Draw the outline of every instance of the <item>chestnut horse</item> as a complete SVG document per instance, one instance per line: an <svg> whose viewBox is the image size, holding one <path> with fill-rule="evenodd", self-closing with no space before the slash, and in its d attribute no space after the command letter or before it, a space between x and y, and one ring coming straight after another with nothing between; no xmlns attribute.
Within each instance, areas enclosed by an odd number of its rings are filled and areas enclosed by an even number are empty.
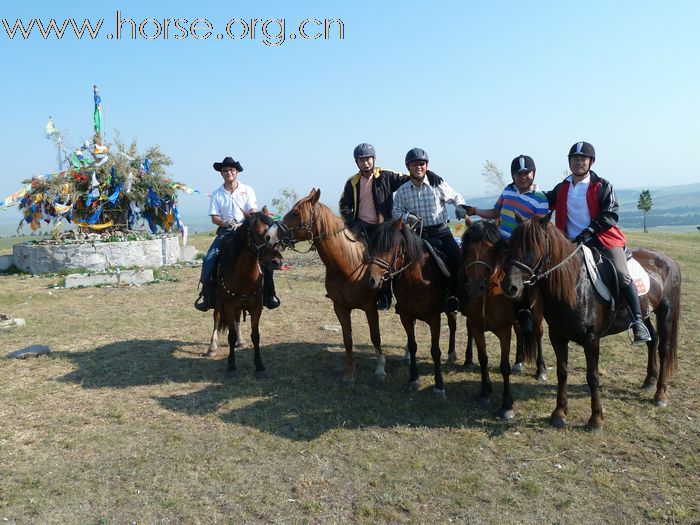
<svg viewBox="0 0 700 525"><path fill-rule="evenodd" d="M366 244L344 225L343 219L335 215L327 206L320 202L320 190L312 189L309 195L299 200L283 218L269 229L266 238L269 247L280 243L284 246L292 246L299 241L309 241L312 248L316 249L326 268L325 285L328 297L332 300L335 313L341 325L346 356L344 379L349 382L354 381L353 339L350 313L354 309L364 310L368 322L371 340L377 357L376 376L382 378L386 376L385 367L385 357L382 350L377 305L377 291L368 289L363 280L367 267ZM450 338L452 354L454 359L454 335L456 328L456 321L452 321Z"/></svg>
<svg viewBox="0 0 700 525"><path fill-rule="evenodd" d="M397 302L396 308L408 338L408 348L410 356L409 388L416 391L419 387L419 375L416 360L417 344L415 334L415 322L420 319L429 325L431 334L431 355L434 365L435 393L444 398L445 390L441 369L441 353L439 343L442 308L444 303L447 279L440 270L436 262L423 246L423 240L404 223L402 219L379 226L370 240L369 251L371 256L365 278L366 284L373 289L379 289L387 278L393 279L393 287Z"/></svg>
<svg viewBox="0 0 700 525"><path fill-rule="evenodd" d="M537 355L537 370L535 377L541 380L546 380L546 371L542 354L542 340L543 330L541 313L535 316L534 333L526 342L516 321L516 302L505 296L501 288L507 254L507 241L502 238L496 223L482 220L471 224L462 236L462 270L468 299L462 311L467 316L467 330L476 343L481 373L481 388L478 398L481 404L490 405L492 388L488 370L488 356L486 350L485 332L490 331L498 337L500 344L500 369L503 379L503 397L498 416L503 419L510 419L514 417L513 402L510 386L510 348L512 329L516 331L517 344L524 355L525 360L530 361ZM534 309L533 314L539 313Z"/></svg>
<svg viewBox="0 0 700 525"><path fill-rule="evenodd" d="M543 218L533 218L518 225L511 238L509 246L511 254L506 266L506 276L502 286L508 297L519 298L527 286L536 288L542 301L544 316L549 326L550 339L556 354L558 386L556 407L551 416L551 424L556 427L565 427L568 405L567 383L568 373L568 344L571 340L583 346L586 358L587 381L591 394L591 415L587 425L590 430L601 430L603 425L603 412L599 394L599 342L601 337L625 331L629 325L630 317L623 300L612 313L595 291L587 274L581 250L550 222L551 213ZM656 378L657 382L654 398L657 406L667 406L667 382L679 365L677 354L681 288L681 272L677 261L654 249L640 248L633 251L633 256L648 272L651 282L649 292L640 297L645 323L653 339L648 344L648 366L643 388L650 388ZM653 311L656 316L656 331L649 317ZM657 345L660 363L657 370L655 354Z"/></svg>
<svg viewBox="0 0 700 525"><path fill-rule="evenodd" d="M251 339L254 349L255 374L257 378L267 377L267 372L262 360L259 345L260 340L259 323L263 307L263 276L261 264L278 265L281 258L279 252L266 246L264 235L273 221L265 212L257 212L250 214L244 212L245 219L222 246L218 270L218 293L215 311L215 334L220 323L224 323L228 329L229 354L226 376L234 379L237 375L235 356L235 349L239 340L241 314L245 317L246 313L250 314L251 322ZM220 322L216 322L219 315Z"/></svg>

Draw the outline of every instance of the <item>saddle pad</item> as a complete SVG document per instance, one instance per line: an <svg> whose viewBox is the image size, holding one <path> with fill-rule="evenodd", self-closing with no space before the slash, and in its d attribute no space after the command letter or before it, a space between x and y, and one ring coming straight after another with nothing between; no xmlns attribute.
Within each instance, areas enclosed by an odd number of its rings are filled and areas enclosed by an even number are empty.
<svg viewBox="0 0 700 525"><path fill-rule="evenodd" d="M584 258L588 274L596 290L605 301L611 301L611 294L608 288L600 277L598 273L593 254L589 247L582 245ZM648 274L641 265L633 258L627 260L627 265L628 271L637 289L639 297L645 295L650 290L650 279Z"/></svg>
<svg viewBox="0 0 700 525"><path fill-rule="evenodd" d="M437 253L434 248L427 240L423 239L423 242L429 252L436 262L438 267L443 275L448 279L450 278L450 273L443 260Z"/></svg>

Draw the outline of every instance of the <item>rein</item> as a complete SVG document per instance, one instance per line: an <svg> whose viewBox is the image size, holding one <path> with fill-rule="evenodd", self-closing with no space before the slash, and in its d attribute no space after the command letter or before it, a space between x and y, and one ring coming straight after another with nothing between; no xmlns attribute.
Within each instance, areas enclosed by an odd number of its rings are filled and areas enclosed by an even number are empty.
<svg viewBox="0 0 700 525"><path fill-rule="evenodd" d="M531 273L531 278L523 282L524 285L529 286L533 286L539 281L546 278L552 272L565 264L582 248L582 244L578 244L576 248L566 257L559 263L539 274L536 274L541 265L549 264L551 257L551 246L549 236L545 230L546 248L545 253L537 262L534 267L531 268L524 263L523 263L512 258L509 262L516 267Z"/></svg>
<svg viewBox="0 0 700 525"><path fill-rule="evenodd" d="M280 241L284 248L289 248L298 253L303 254L308 253L316 248L315 243L316 240L325 240L338 234L348 229L346 225L330 233L326 232L322 232L318 235L313 235L313 227L317 205L311 208L310 220L306 223L302 223L299 227L291 228L287 227L281 220L276 223L282 233ZM306 231L309 235L309 249L305 251L300 251L295 248L297 241L295 237L297 231Z"/></svg>
<svg viewBox="0 0 700 525"><path fill-rule="evenodd" d="M390 263L378 257L370 257L367 266L376 265L385 270L385 272L382 276L382 281L386 281L392 279L401 273L413 263L413 261L409 261L408 263L397 269L396 266L396 262L400 256L405 260L406 252L405 242L402 238L401 244L401 248L394 253L391 263Z"/></svg>

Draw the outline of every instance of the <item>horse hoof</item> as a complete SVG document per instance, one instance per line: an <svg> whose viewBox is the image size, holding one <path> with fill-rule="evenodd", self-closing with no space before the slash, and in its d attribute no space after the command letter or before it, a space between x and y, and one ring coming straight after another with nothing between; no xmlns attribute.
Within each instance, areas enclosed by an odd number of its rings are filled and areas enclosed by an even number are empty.
<svg viewBox="0 0 700 525"><path fill-rule="evenodd" d="M668 401L664 399L656 399L655 402L655 406L661 408L666 408L668 405Z"/></svg>
<svg viewBox="0 0 700 525"><path fill-rule="evenodd" d="M567 422L565 419L559 418L551 418L550 422L553 427L558 428L564 428L567 426Z"/></svg>
<svg viewBox="0 0 700 525"><path fill-rule="evenodd" d="M477 367L473 362L469 362L465 361L464 366L467 371L476 371L477 369Z"/></svg>
<svg viewBox="0 0 700 525"><path fill-rule="evenodd" d="M215 350L213 351L211 349L201 355L204 357L212 357L216 355L216 351Z"/></svg>
<svg viewBox="0 0 700 525"><path fill-rule="evenodd" d="M483 407L489 407L491 404L491 398L487 396L483 396L479 395L477 398L478 404Z"/></svg>
<svg viewBox="0 0 700 525"><path fill-rule="evenodd" d="M238 375L238 371L236 370L228 370L226 373L226 378L230 380L234 380L237 379Z"/></svg>
<svg viewBox="0 0 700 525"><path fill-rule="evenodd" d="M603 427L601 426L594 426L590 424L587 424L585 428L586 428L586 430L592 434L597 435L601 435L603 432Z"/></svg>
<svg viewBox="0 0 700 525"><path fill-rule="evenodd" d="M513 409L503 409L499 411L498 417L503 420L509 420L514 418L515 414Z"/></svg>
<svg viewBox="0 0 700 525"><path fill-rule="evenodd" d="M401 365L407 366L410 365L410 357L403 357L401 361Z"/></svg>
<svg viewBox="0 0 700 525"><path fill-rule="evenodd" d="M655 382L646 382L640 386L641 390L644 391L648 392L654 390L656 385L655 386Z"/></svg>
<svg viewBox="0 0 700 525"><path fill-rule="evenodd" d="M445 362L446 365L455 365L456 363L456 354L454 353L449 353Z"/></svg>
<svg viewBox="0 0 700 525"><path fill-rule="evenodd" d="M433 392L438 399L442 401L446 401L447 400L446 393L445 389L439 389L435 388L434 387Z"/></svg>
<svg viewBox="0 0 700 525"><path fill-rule="evenodd" d="M257 379L264 379L268 378L268 374L266 370L264 369L262 370L256 370L255 375Z"/></svg>
<svg viewBox="0 0 700 525"><path fill-rule="evenodd" d="M354 376L348 377L344 376L343 378L343 382L346 384L354 384L355 380Z"/></svg>
<svg viewBox="0 0 700 525"><path fill-rule="evenodd" d="M410 382L408 386L409 387L409 391L418 391L420 387L420 383L417 379L416 381Z"/></svg>
<svg viewBox="0 0 700 525"><path fill-rule="evenodd" d="M522 374L524 370L523 364L519 362L515 362L517 363L514 363L511 369L512 373L517 374Z"/></svg>
<svg viewBox="0 0 700 525"><path fill-rule="evenodd" d="M536 376L536 380L540 382L545 382L549 379L548 378L546 373L541 373Z"/></svg>

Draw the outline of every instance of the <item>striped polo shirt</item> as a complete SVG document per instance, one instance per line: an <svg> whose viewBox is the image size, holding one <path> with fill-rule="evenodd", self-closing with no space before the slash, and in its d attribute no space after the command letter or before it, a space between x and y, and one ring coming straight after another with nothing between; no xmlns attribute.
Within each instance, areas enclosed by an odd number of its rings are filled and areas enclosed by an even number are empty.
<svg viewBox="0 0 700 525"><path fill-rule="evenodd" d="M545 216L549 210L547 197L543 192L539 191L535 184L531 190L524 193L520 193L516 185L513 183L506 187L493 207L500 211L500 224L499 228L502 235L505 239L509 239L517 224L515 217L516 210L523 218L528 219L535 215Z"/></svg>

